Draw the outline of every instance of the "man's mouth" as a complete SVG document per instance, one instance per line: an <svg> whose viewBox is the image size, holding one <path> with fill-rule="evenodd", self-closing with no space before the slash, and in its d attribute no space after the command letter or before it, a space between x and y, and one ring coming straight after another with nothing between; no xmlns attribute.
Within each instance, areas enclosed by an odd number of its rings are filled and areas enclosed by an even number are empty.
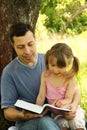
<svg viewBox="0 0 87 130"><path fill-rule="evenodd" d="M24 56L23 58L27 60L31 60L32 56L32 55L28 56Z"/></svg>

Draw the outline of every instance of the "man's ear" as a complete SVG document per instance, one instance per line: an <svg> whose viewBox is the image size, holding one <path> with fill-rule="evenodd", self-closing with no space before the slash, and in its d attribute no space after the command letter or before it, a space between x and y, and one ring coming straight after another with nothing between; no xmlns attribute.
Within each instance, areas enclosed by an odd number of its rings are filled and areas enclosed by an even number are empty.
<svg viewBox="0 0 87 130"><path fill-rule="evenodd" d="M11 41L11 45L14 49L14 45Z"/></svg>
<svg viewBox="0 0 87 130"><path fill-rule="evenodd" d="M16 56L17 58L17 56L16 52L14 48L14 44L12 43L11 42L12 50L12 58L13 60Z"/></svg>

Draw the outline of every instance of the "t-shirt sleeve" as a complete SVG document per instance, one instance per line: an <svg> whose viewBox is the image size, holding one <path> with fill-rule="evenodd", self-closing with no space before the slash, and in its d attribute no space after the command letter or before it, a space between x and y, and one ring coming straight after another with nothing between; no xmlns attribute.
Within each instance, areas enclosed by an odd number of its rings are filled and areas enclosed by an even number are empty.
<svg viewBox="0 0 87 130"><path fill-rule="evenodd" d="M1 79L1 108L5 108L10 106L13 107L14 107L14 103L16 102L17 98L17 93L15 85L11 75L10 75L6 69L5 69L2 74Z"/></svg>

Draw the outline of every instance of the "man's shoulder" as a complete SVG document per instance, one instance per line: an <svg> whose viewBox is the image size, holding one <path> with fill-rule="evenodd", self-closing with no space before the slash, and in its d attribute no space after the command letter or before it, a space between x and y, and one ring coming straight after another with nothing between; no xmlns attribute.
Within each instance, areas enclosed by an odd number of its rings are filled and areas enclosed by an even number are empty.
<svg viewBox="0 0 87 130"><path fill-rule="evenodd" d="M42 53L38 53L39 58L40 57L44 57L44 54Z"/></svg>
<svg viewBox="0 0 87 130"><path fill-rule="evenodd" d="M10 70L11 72L11 67L13 70L16 63L17 65L17 58L14 59L7 64L3 70L3 71Z"/></svg>
<svg viewBox="0 0 87 130"><path fill-rule="evenodd" d="M39 62L44 62L44 54L42 53L38 53L38 58Z"/></svg>
<svg viewBox="0 0 87 130"><path fill-rule="evenodd" d="M41 65L44 70L45 68L44 54L42 53L38 53L38 65Z"/></svg>

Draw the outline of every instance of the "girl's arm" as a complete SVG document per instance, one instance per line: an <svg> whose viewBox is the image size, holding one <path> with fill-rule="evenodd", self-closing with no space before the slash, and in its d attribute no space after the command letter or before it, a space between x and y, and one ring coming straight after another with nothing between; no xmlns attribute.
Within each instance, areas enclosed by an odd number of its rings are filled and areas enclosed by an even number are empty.
<svg viewBox="0 0 87 130"><path fill-rule="evenodd" d="M80 102L81 96L81 94L79 88L77 88L74 94L72 103L70 105L71 112L64 112L62 113L65 118L69 120L70 118L70 120L74 118L76 115L76 110Z"/></svg>
<svg viewBox="0 0 87 130"><path fill-rule="evenodd" d="M43 105L45 101L46 95L46 88L45 77L46 79L45 73L47 72L43 72L41 76L41 83L39 93L36 100L36 104L41 105Z"/></svg>
<svg viewBox="0 0 87 130"><path fill-rule="evenodd" d="M63 100L58 100L56 104L58 107L65 107L66 109L67 105L68 107L70 103L71 104L73 99L75 86L76 86L75 78L72 79L72 81L71 79L67 85L67 87L65 97Z"/></svg>
<svg viewBox="0 0 87 130"><path fill-rule="evenodd" d="M67 86L65 97L65 103L68 104L72 103L73 98L75 91L76 83L75 78L76 77L72 78L69 82Z"/></svg>
<svg viewBox="0 0 87 130"><path fill-rule="evenodd" d="M75 111L80 103L81 99L81 94L79 88L76 88L73 98L72 103L70 105L70 109L73 111Z"/></svg>

